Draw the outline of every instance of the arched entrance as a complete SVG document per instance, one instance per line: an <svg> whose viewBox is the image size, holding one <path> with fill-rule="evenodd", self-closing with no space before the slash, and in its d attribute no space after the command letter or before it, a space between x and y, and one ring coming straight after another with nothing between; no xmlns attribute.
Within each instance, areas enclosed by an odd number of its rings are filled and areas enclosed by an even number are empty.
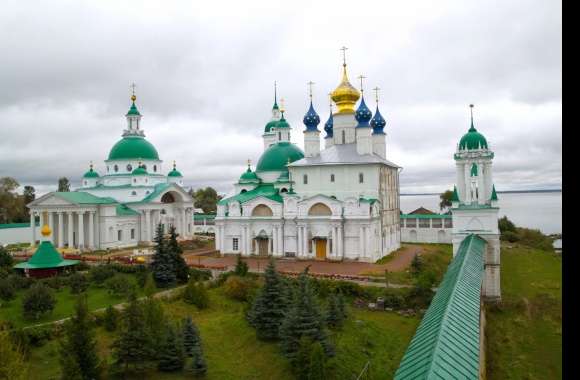
<svg viewBox="0 0 580 380"><path fill-rule="evenodd" d="M269 238L267 234L264 230L261 230L259 234L255 237L256 250L258 255L261 256L268 256L269 252Z"/></svg>
<svg viewBox="0 0 580 380"><path fill-rule="evenodd" d="M326 260L327 252L328 239L327 238L319 237L314 237L313 239L315 246L315 256L316 260Z"/></svg>

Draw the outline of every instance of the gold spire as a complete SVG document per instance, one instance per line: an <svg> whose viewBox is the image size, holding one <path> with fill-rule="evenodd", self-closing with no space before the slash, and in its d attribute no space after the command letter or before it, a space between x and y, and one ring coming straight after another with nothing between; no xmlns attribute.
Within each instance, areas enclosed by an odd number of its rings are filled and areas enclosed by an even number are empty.
<svg viewBox="0 0 580 380"><path fill-rule="evenodd" d="M342 47L341 49L343 52L343 74L341 82L337 88L333 91L331 96L332 100L336 103L338 109L338 113L354 113L355 111L354 107L356 103L360 97L360 92L349 82L347 74L346 66L346 47Z"/></svg>
<svg viewBox="0 0 580 380"><path fill-rule="evenodd" d="M135 83L134 83L132 83L130 87L132 88L132 94L131 99L134 103L136 99L135 91L136 85Z"/></svg>

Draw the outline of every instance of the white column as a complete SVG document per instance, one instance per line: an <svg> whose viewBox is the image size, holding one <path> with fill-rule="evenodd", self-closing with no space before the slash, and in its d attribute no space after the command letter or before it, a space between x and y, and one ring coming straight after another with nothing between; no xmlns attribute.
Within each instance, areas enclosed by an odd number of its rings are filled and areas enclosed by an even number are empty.
<svg viewBox="0 0 580 380"><path fill-rule="evenodd" d="M284 246L283 242L284 238L283 233L283 229L281 225L278 230L278 253L282 256L284 256Z"/></svg>
<svg viewBox="0 0 580 380"><path fill-rule="evenodd" d="M30 214L31 242L31 246L34 246L36 243L36 230L35 215L35 211L31 210L30 209Z"/></svg>
<svg viewBox="0 0 580 380"><path fill-rule="evenodd" d="M360 257L364 257L367 255L365 255L364 236L364 228L365 227L361 226L359 228L359 255Z"/></svg>
<svg viewBox="0 0 580 380"><path fill-rule="evenodd" d="M249 225L246 228L246 234L247 250L248 254L253 254L252 247L251 229Z"/></svg>
<svg viewBox="0 0 580 380"><path fill-rule="evenodd" d="M73 213L74 212L70 211L66 214L68 215L67 219L68 237L68 247L73 249L74 245L74 238L73 234L74 228L73 220L74 218Z"/></svg>
<svg viewBox="0 0 580 380"><path fill-rule="evenodd" d="M367 226L365 229L365 242L367 257L373 257L374 253L374 248L371 243L371 230L370 226Z"/></svg>
<svg viewBox="0 0 580 380"><path fill-rule="evenodd" d="M145 210L145 235L146 241L150 242L152 240L151 227L151 210Z"/></svg>
<svg viewBox="0 0 580 380"><path fill-rule="evenodd" d="M45 215L45 211L42 210L40 211L39 212L40 227L42 230L42 227L46 224Z"/></svg>
<svg viewBox="0 0 580 380"><path fill-rule="evenodd" d="M64 223L63 212L59 210L58 215L58 247L60 248L64 247L64 237L63 239L64 231Z"/></svg>
<svg viewBox="0 0 580 380"><path fill-rule="evenodd" d="M241 232L241 239L239 247L240 251L241 254L245 254L246 246L245 242L246 236L246 229L244 225L242 225Z"/></svg>
<svg viewBox="0 0 580 380"><path fill-rule="evenodd" d="M471 189L470 170L470 166L466 161L464 164L464 170L465 190L465 202L469 204L472 201L471 196Z"/></svg>
<svg viewBox="0 0 580 380"><path fill-rule="evenodd" d="M337 251L336 247L337 245L336 230L336 226L332 226L331 229L331 253L330 253L332 257L336 257L337 255Z"/></svg>
<svg viewBox="0 0 580 380"><path fill-rule="evenodd" d="M77 211L78 217L78 231L79 229L78 236L78 248L80 249L84 248L85 244L84 235L84 211L79 211L78 213Z"/></svg>
<svg viewBox="0 0 580 380"><path fill-rule="evenodd" d="M337 244L338 250L338 254L340 258L343 258L344 256L343 237L343 227L341 224L338 228L338 246Z"/></svg>
<svg viewBox="0 0 580 380"><path fill-rule="evenodd" d="M51 211L48 212L49 221L48 223L50 228L52 231L51 235L50 236L50 242L54 244L55 240L54 238L55 234L54 235L55 230L54 225L54 213Z"/></svg>
<svg viewBox="0 0 580 380"><path fill-rule="evenodd" d="M297 226L297 233L296 250L296 254L299 258L301 256L302 252L302 237L301 239L302 233L302 228L301 226Z"/></svg>
<svg viewBox="0 0 580 380"><path fill-rule="evenodd" d="M90 249L94 249L94 224L95 212L93 211L89 211L89 247Z"/></svg>
<svg viewBox="0 0 580 380"><path fill-rule="evenodd" d="M308 240L309 242L308 235L308 227L306 226L304 226L303 235L304 233L303 246L303 252L305 257L307 257L311 254L310 253L308 249Z"/></svg>
<svg viewBox="0 0 580 380"><path fill-rule="evenodd" d="M186 214L185 209L184 207L181 211L181 236L183 239L186 235L187 230L186 221Z"/></svg>
<svg viewBox="0 0 580 380"><path fill-rule="evenodd" d="M278 241L278 235L277 231L278 227L277 226L273 226L272 235L272 254L275 255L278 253L278 245L277 247Z"/></svg>

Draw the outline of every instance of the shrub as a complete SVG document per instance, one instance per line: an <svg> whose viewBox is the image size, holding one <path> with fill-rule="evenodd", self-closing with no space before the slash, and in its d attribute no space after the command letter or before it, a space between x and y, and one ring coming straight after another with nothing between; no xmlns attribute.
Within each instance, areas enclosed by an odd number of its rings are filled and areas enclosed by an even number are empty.
<svg viewBox="0 0 580 380"><path fill-rule="evenodd" d="M32 278L23 276L15 274L12 274L5 278L14 286L14 288L17 290L30 288L32 284L36 282L37 281Z"/></svg>
<svg viewBox="0 0 580 380"><path fill-rule="evenodd" d="M31 286L24 296L22 303L24 317L28 319L38 319L43 315L51 312L54 308L56 304L56 300L51 290L47 286L40 282L38 282Z"/></svg>
<svg viewBox="0 0 580 380"><path fill-rule="evenodd" d="M95 266L91 268L89 273L91 280L95 283L99 285L103 284L106 280L114 276L116 271L111 265L98 265L100 266Z"/></svg>
<svg viewBox="0 0 580 380"><path fill-rule="evenodd" d="M511 243L514 243L519 241L520 239L517 233L515 232L509 231L505 231L507 232L502 233L500 237L500 240L507 241Z"/></svg>
<svg viewBox="0 0 580 380"><path fill-rule="evenodd" d="M192 279L195 281L203 281L210 280L212 277L211 271L206 269L204 269L190 268L189 273L190 279Z"/></svg>
<svg viewBox="0 0 580 380"><path fill-rule="evenodd" d="M252 280L247 278L236 276L229 276L224 285L224 292L226 296L232 299L240 301L248 301L250 297L252 292L256 289L256 283Z"/></svg>
<svg viewBox="0 0 580 380"><path fill-rule="evenodd" d="M400 309L404 307L405 305L405 299L404 297L400 295L387 293L384 297L384 303L385 307L396 309Z"/></svg>
<svg viewBox="0 0 580 380"><path fill-rule="evenodd" d="M14 299L16 294L16 289L15 289L13 284L6 278L0 278L0 299L6 301L8 301Z"/></svg>
<svg viewBox="0 0 580 380"><path fill-rule="evenodd" d="M224 272L218 275L218 276L215 280L211 282L210 287L214 288L222 286L226 281L229 276L235 275L235 272L231 271L227 271L229 272Z"/></svg>
<svg viewBox="0 0 580 380"><path fill-rule="evenodd" d="M11 269L13 264L13 259L12 257L3 246L0 245L0 267L2 268L6 268Z"/></svg>
<svg viewBox="0 0 580 380"><path fill-rule="evenodd" d="M119 313L115 308L110 305L109 305L105 311L105 312L102 318L103 327L108 331L111 332L116 330L118 322L119 317Z"/></svg>
<svg viewBox="0 0 580 380"><path fill-rule="evenodd" d="M247 263L241 259L241 255L237 255L236 264L234 272L237 276L239 276L243 277L247 275L249 268Z"/></svg>
<svg viewBox="0 0 580 380"><path fill-rule="evenodd" d="M128 296L136 290L134 283L130 282L126 275L117 274L110 278L105 281L105 286L108 290L110 294L117 296Z"/></svg>
<svg viewBox="0 0 580 380"><path fill-rule="evenodd" d="M81 261L75 266L75 270L78 272L86 271L90 270L91 267L90 266L87 262L83 261Z"/></svg>
<svg viewBox="0 0 580 380"><path fill-rule="evenodd" d="M415 254L410 266L411 272L412 273L415 275L416 275L420 273L424 265L423 266L423 261L420 255L419 254Z"/></svg>
<svg viewBox="0 0 580 380"><path fill-rule="evenodd" d="M209 305L209 299L206 288L203 283L190 280L184 290L183 295L183 300L188 303L192 304L196 306L200 309L206 309Z"/></svg>
<svg viewBox="0 0 580 380"><path fill-rule="evenodd" d="M80 273L74 273L68 278L68 282L71 289L71 293L76 294L78 294L86 291L89 285L88 281L86 276Z"/></svg>
<svg viewBox="0 0 580 380"><path fill-rule="evenodd" d="M513 222L510 221L507 217L508 216L504 216L498 220L498 226L501 234L503 234L506 232L510 232L514 233L516 232L516 228Z"/></svg>
<svg viewBox="0 0 580 380"><path fill-rule="evenodd" d="M59 290L66 285L67 281L67 278L62 276L57 275L57 276L50 277L48 278L44 278L38 281L53 289L56 290Z"/></svg>

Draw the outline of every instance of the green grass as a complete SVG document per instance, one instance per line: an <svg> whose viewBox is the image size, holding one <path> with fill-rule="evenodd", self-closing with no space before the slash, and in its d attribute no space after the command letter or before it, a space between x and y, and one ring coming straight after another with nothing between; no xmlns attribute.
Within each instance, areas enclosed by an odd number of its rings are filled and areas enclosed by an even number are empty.
<svg viewBox="0 0 580 380"><path fill-rule="evenodd" d="M562 264L561 257L556 254L511 243L503 243L501 254L501 270L502 304L497 307L487 307L487 324L486 328L487 350L487 371L488 379L557 379L562 377L562 317L561 274Z"/></svg>
<svg viewBox="0 0 580 380"><path fill-rule="evenodd" d="M206 380L224 380L265 379L288 380L293 379L288 362L281 354L277 343L268 343L257 340L254 329L250 327L244 318L244 304L226 299L221 288L209 290L211 303L208 309L200 311L180 300L163 303L168 315L176 321L190 314L199 327L208 368ZM368 360L371 360L370 379L386 379L392 377L405 350L420 320L414 317L403 317L394 313L378 312L351 309L351 315L342 330L330 333L337 349L337 355L332 361L334 368L334 379L355 379ZM40 380L57 379L59 375L59 368L57 344L54 340L39 348L33 349L30 360L32 373ZM143 374L130 377L136 379L178 379L191 378L185 372L171 373L161 373L153 369ZM110 357L109 347L113 339L112 335L99 328L98 334L100 357Z"/></svg>
<svg viewBox="0 0 580 380"><path fill-rule="evenodd" d="M66 286L57 291L53 290L56 300L55 309L50 313L37 320L28 320L23 318L22 309L22 299L26 291L24 290L18 291L16 298L7 302L2 301L0 308L0 321L9 321L16 327L22 327L54 321L69 317L73 312L75 302L78 296L70 292L70 288ZM87 296L89 309L93 310L124 302L127 298L112 296L106 289L91 285L86 292ZM126 274L122 276L127 276L135 282L134 276ZM142 289L138 288L138 295L142 295Z"/></svg>

